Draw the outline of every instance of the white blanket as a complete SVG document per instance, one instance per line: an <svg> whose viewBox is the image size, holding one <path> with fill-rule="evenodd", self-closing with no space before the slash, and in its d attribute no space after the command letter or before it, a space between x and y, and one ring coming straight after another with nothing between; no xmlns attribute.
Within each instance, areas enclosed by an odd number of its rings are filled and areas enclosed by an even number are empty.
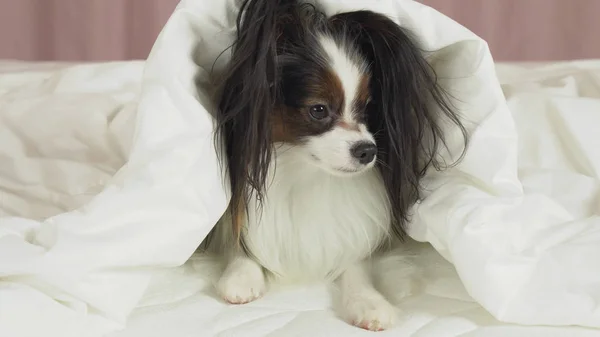
<svg viewBox="0 0 600 337"><path fill-rule="evenodd" d="M194 77L199 70L201 83L215 58L231 40L235 10L232 0L183 0L159 38L145 68L141 96L138 102L136 80L141 74L142 64L125 67L119 64L76 66L53 72L42 67L20 75L17 70L0 76L0 213L0 299L0 336L99 336L122 328L133 309L139 305L153 276L158 278L164 268L179 266L186 261L226 207L227 199L212 142L212 120L206 110L211 106L205 95L195 93ZM548 70L529 71L511 67L501 72L509 102L504 100L486 44L461 26L429 8L412 1L375 1L371 8L393 15L399 22L414 31L428 50L436 51L434 65L473 126L472 142L465 160L453 170L430 176L427 182L428 198L418 206L410 234L417 240L428 241L455 266L467 292L496 319L512 323L600 327L600 231L598 185L600 146L595 126L600 125L600 77L597 66L574 72L566 66L548 78ZM217 299L204 296L201 306L215 316L197 315L206 326L193 326L177 335L222 331L252 320L235 334L258 335L282 327L287 319L267 320L274 313L259 304L236 311L234 316L218 316L223 305ZM279 318L294 310L313 310L328 305L313 288L310 296L274 295L277 301L292 300L278 309ZM170 296L145 299L147 305L178 300L201 288L202 284L184 287L176 296L168 292L183 280L167 275L166 280L156 282ZM317 313L302 316L286 334L302 332L301 326L326 319ZM322 0L330 11L359 8L356 1ZM200 42L198 67L190 56ZM449 277L436 281L456 286ZM342 331L344 336L362 331L355 329ZM187 311L187 320L195 320L194 312ZM322 299L315 303L301 299Z"/></svg>

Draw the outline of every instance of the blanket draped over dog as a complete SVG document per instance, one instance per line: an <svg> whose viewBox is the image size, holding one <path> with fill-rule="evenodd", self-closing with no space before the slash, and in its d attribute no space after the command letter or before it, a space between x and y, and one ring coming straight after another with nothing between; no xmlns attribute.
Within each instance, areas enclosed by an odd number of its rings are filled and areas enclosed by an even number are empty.
<svg viewBox="0 0 600 337"><path fill-rule="evenodd" d="M432 172L424 182L425 199L417 205L409 233L417 240L430 242L444 257L453 263L469 294L499 320L528 325L580 325L600 328L600 200L596 194L600 169L600 105L595 100L568 114L522 115L516 124L496 77L493 59L485 42L460 25L428 7L409 0L372 1L326 0L318 1L330 13L367 8L388 14L416 35L471 131L470 146L462 163L444 172ZM156 271L184 264L227 207L228 197L213 141L211 107L207 93L194 86L206 87L213 62L232 40L237 9L233 0L183 0L161 33L144 68L142 90L135 117L121 121L120 129L132 132L131 145L114 135L123 145L123 166L103 181L101 191L72 210L39 220L8 216L0 218L0 336L97 336L122 328ZM16 129L26 130L24 123L37 123L39 130L73 128L76 121L81 129L88 120L81 117L54 124L51 115L17 116L16 98L4 92L8 109L0 109L2 120ZM26 147L0 131L0 172L17 171L24 176L39 174L40 168L28 165ZM79 166L67 164L57 166L64 179L79 179L78 167L96 159L84 156ZM460 135L450 135L450 152L460 149ZM531 128L531 137L517 139L517 127ZM7 216L10 200L0 193L0 207ZM33 128L27 139L43 148ZM535 106L546 102L531 100L514 103ZM53 93L61 93L60 83L54 83ZM94 136L92 131L78 135L81 139ZM81 92L93 92L95 88L80 88ZM554 134L564 128L573 132ZM79 151L77 143L68 151ZM82 113L92 107L80 106ZM85 104L104 104L93 100ZM63 182L51 181L52 187Z"/></svg>

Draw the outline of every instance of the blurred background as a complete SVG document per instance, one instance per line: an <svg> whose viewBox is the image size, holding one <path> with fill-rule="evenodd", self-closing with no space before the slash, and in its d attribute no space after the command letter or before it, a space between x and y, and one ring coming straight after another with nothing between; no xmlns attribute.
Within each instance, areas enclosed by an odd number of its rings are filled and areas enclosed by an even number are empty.
<svg viewBox="0 0 600 337"><path fill-rule="evenodd" d="M145 59L162 27L168 19L179 0L0 0L0 59L15 59L33 61L99 61ZM600 0L420 0L456 20L487 40L496 61L550 61L595 58L600 58Z"/></svg>

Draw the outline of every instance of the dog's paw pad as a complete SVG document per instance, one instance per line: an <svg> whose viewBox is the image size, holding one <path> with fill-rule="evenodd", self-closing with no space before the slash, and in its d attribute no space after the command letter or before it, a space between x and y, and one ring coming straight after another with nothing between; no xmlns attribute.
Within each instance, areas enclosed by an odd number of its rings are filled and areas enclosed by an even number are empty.
<svg viewBox="0 0 600 337"><path fill-rule="evenodd" d="M217 286L219 294L223 297L224 300L231 304L244 304L255 300L263 295L266 287L265 284L264 276L260 270L244 269L228 273L220 279Z"/></svg>
<svg viewBox="0 0 600 337"><path fill-rule="evenodd" d="M367 297L363 298L356 298L351 302L347 302L346 313L348 320L354 325L363 329L373 331L380 331L389 329L394 326L397 318L397 311L395 307L391 305L388 301L381 297Z"/></svg>

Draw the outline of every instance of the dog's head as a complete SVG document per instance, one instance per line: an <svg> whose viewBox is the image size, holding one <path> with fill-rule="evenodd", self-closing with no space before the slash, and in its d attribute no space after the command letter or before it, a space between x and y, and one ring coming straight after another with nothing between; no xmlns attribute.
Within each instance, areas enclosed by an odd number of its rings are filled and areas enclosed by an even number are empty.
<svg viewBox="0 0 600 337"><path fill-rule="evenodd" d="M314 6L295 0L245 0L242 5L237 23L237 37L232 47L231 62L218 83L218 140L225 144L233 197L232 210L241 213L251 196L261 201L275 143L289 143L301 151L307 160L323 169L324 173L351 177L376 166L382 176L392 209L393 228L402 236L410 207L419 197L419 181L430 166L439 167L435 154L445 138L438 118L443 116L456 124L466 137L466 132L418 45L408 32L386 16L370 11L347 12L328 17Z"/></svg>

